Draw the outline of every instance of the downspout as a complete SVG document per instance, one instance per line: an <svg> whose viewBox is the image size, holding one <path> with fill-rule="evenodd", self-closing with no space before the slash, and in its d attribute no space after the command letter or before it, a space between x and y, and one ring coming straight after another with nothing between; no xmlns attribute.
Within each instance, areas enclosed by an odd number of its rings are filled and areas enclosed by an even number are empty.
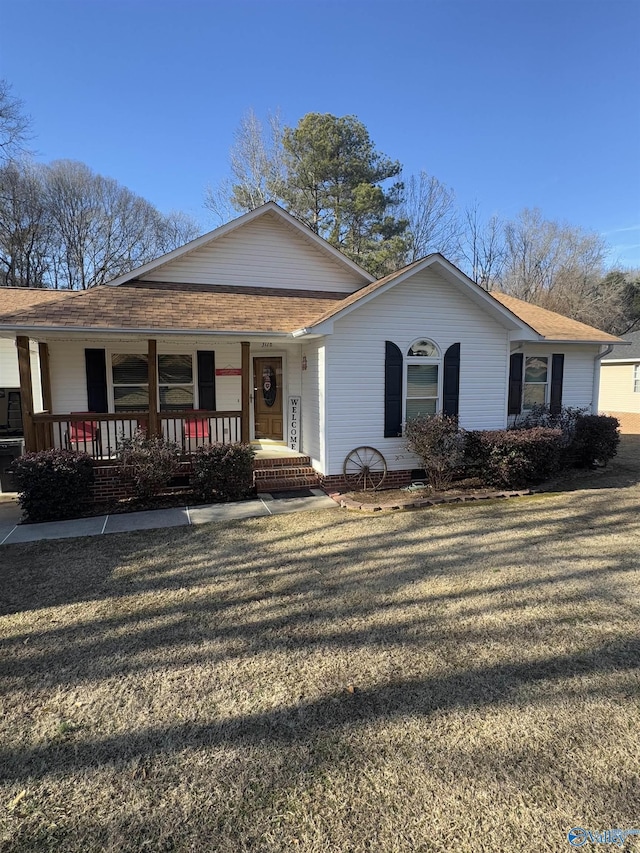
<svg viewBox="0 0 640 853"><path fill-rule="evenodd" d="M613 345L608 345L604 351L595 356L594 361L594 371L592 397L591 410L592 414L597 415L598 413L599 393L601 361L604 357L611 353L613 349Z"/></svg>

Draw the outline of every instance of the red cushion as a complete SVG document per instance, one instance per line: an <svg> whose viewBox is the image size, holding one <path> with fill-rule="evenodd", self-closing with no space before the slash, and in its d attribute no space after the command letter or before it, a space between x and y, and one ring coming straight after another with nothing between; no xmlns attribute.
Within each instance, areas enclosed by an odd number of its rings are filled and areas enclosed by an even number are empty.
<svg viewBox="0 0 640 853"><path fill-rule="evenodd" d="M185 437L189 439L194 438L209 438L209 423L208 419L193 419L185 421Z"/></svg>

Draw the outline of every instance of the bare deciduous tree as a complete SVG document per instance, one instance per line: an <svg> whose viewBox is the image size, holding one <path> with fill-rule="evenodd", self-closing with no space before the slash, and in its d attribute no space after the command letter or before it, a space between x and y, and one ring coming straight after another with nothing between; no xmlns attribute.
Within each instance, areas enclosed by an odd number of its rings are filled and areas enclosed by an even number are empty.
<svg viewBox="0 0 640 853"><path fill-rule="evenodd" d="M47 168L47 197L56 240L53 253L54 286L81 289L104 283L176 247L195 235L195 225L184 215L173 214L168 218L159 213L152 205L112 179L95 174L84 164L72 161L57 161Z"/></svg>
<svg viewBox="0 0 640 853"><path fill-rule="evenodd" d="M461 240L460 249L464 264L471 278L486 290L491 290L496 281L500 280L502 268L505 257L504 235L503 226L498 217L494 215L483 221L480 215L479 206L477 203L466 209L464 215L463 234Z"/></svg>
<svg viewBox="0 0 640 853"><path fill-rule="evenodd" d="M205 194L205 205L221 223L228 221L239 212L249 211L271 200L281 201L284 178L283 149L283 128L279 112L268 114L266 127L251 108L243 116L234 136L234 143L230 152L230 163L231 175L214 188L208 187Z"/></svg>
<svg viewBox="0 0 640 853"><path fill-rule="evenodd" d="M459 260L460 250L461 227L453 191L425 171L421 171L417 176L413 175L403 180L404 188L403 200L399 208L399 216L408 221L406 263L410 263L433 252L439 252L455 263Z"/></svg>
<svg viewBox="0 0 640 853"><path fill-rule="evenodd" d="M51 224L45 197L45 188L42 178L42 170L27 162L10 161L0 168L0 283L5 286L26 287L42 287L46 285L50 262Z"/></svg>
<svg viewBox="0 0 640 853"><path fill-rule="evenodd" d="M47 165L23 161L10 161L0 169L0 271L5 285L47 287L59 289L83 289L106 282L187 242L197 236L198 228L191 218L181 213L162 214L148 202L113 180L96 174L86 164L70 161L60 161Z"/></svg>
<svg viewBox="0 0 640 853"><path fill-rule="evenodd" d="M31 119L25 115L23 102L12 94L12 88L6 79L0 79L0 160L5 161L10 159L18 154L26 151L25 144L31 137Z"/></svg>
<svg viewBox="0 0 640 853"><path fill-rule="evenodd" d="M575 290L582 293L589 284L603 276L607 246L598 234L586 232L581 228L544 219L539 209L524 209L515 220L508 222L505 227L505 262L502 272L502 287L515 296L529 301L547 297L555 290L560 291Z"/></svg>

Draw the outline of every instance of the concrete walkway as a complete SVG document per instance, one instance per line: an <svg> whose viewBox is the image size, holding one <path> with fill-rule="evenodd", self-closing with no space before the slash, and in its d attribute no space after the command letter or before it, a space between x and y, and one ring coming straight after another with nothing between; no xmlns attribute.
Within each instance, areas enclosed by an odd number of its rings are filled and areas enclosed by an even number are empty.
<svg viewBox="0 0 640 853"><path fill-rule="evenodd" d="M140 530L185 526L253 517L274 515L292 512L336 508L337 504L320 489L311 489L312 497L299 497L277 498L265 493L254 499L232 503L173 508L108 515L36 524L20 524L21 510L16 500L0 502L0 545L30 542L49 539L91 536Z"/></svg>

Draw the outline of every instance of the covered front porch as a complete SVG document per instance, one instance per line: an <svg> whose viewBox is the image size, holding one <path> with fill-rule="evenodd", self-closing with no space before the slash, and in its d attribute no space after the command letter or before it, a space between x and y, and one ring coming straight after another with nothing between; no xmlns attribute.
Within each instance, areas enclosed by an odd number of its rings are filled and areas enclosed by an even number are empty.
<svg viewBox="0 0 640 853"><path fill-rule="evenodd" d="M86 452L97 461L116 459L119 442L141 429L150 437L160 435L178 444L186 457L199 447L211 443L250 442L251 355L249 341L240 343L239 392L240 407L233 409L220 409L205 405L215 401L215 373L213 353L199 351L180 358L188 359L188 375L174 377L177 381L160 385L158 339L147 339L145 353L139 345L118 347L136 351L137 365L126 374L128 366L120 367L122 384L113 383L115 372L108 371L105 349L84 347L86 383L84 387L73 386L73 377L53 376L50 341L38 341L37 368L33 360L29 337L19 335L16 339L25 452L62 448ZM73 411L55 411L56 385L59 392L63 387L66 397L86 404ZM198 376L199 384L196 388L196 361L203 370L207 355L211 356L211 376ZM175 402L182 395L189 396L192 406L181 408ZM51 344L57 348L58 361L63 361L64 344L54 340ZM80 355L67 344L71 359ZM36 411L36 398L42 400L42 411ZM136 368L144 367L145 375L135 375ZM127 357L109 353L111 359ZM136 403L128 409L127 400Z"/></svg>
<svg viewBox="0 0 640 853"><path fill-rule="evenodd" d="M277 351L273 342L180 340L168 337L131 340L73 339L59 337L35 341L20 335L16 339L25 452L61 448L86 452L100 464L117 460L119 444L142 429L147 436L161 436L177 444L186 460L200 447L215 443L255 443L258 460L302 457L298 408L294 412L297 428L287 431L291 392L296 393L299 407L300 380L294 374L299 362L299 344L285 352L279 342ZM270 360L263 354L271 349L282 354Z"/></svg>

